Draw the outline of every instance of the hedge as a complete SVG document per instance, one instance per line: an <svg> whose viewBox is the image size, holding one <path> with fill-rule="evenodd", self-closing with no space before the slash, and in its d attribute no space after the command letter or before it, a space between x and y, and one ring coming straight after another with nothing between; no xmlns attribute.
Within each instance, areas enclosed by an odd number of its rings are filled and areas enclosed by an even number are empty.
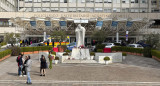
<svg viewBox="0 0 160 86"><path fill-rule="evenodd" d="M120 51L125 52L138 53L142 54L144 50L145 49L137 48L127 47L115 46L116 47L112 47L111 50L114 51Z"/></svg>
<svg viewBox="0 0 160 86"><path fill-rule="evenodd" d="M11 54L11 50L10 49L6 49L8 50L2 51L0 53L0 59L1 59L6 56Z"/></svg>
<svg viewBox="0 0 160 86"><path fill-rule="evenodd" d="M21 47L21 52L29 52L38 51L43 50L41 51L46 50L51 50L52 48L52 46L41 46L39 47Z"/></svg>
<svg viewBox="0 0 160 86"><path fill-rule="evenodd" d="M160 51L156 50L151 50L152 57L153 56L154 56L160 59Z"/></svg>

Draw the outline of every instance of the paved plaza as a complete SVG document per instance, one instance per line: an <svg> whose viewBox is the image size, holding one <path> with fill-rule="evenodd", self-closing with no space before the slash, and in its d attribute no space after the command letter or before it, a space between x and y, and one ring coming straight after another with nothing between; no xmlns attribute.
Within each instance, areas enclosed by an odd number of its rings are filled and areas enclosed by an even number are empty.
<svg viewBox="0 0 160 86"><path fill-rule="evenodd" d="M40 76L39 70L40 64L38 60L38 54L32 54L31 57L32 61L33 61L31 74L32 82L32 86L160 86L160 62L157 61L151 58L147 58L139 56L128 55L125 60L121 63L115 63L107 65L95 63L96 64L62 64L54 65L53 63L53 69L47 69L47 73L45 77ZM27 86L27 84L25 84L26 80L26 77L18 77L17 74L18 69L17 66L16 60L16 56L13 56L1 62L0 63L1 72L0 75L0 86Z"/></svg>

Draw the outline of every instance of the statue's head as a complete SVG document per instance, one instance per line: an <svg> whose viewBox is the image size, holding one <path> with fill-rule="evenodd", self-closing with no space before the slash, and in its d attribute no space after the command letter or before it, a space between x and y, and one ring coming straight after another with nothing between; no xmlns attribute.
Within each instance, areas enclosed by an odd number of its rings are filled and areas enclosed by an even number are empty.
<svg viewBox="0 0 160 86"><path fill-rule="evenodd" d="M78 24L78 28L81 28L81 24Z"/></svg>

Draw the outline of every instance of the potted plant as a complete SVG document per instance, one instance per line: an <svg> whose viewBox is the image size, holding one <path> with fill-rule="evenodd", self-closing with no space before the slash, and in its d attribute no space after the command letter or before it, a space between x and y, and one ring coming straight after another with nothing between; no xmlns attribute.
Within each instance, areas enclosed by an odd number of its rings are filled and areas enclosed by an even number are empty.
<svg viewBox="0 0 160 86"><path fill-rule="evenodd" d="M95 53L94 52L90 52L90 60L93 60L95 55Z"/></svg>
<svg viewBox="0 0 160 86"><path fill-rule="evenodd" d="M64 51L70 55L71 51L70 50L66 50Z"/></svg>
<svg viewBox="0 0 160 86"><path fill-rule="evenodd" d="M57 55L55 58L55 64L58 64L59 58Z"/></svg>
<svg viewBox="0 0 160 86"><path fill-rule="evenodd" d="M109 62L110 58L107 56L105 57L104 58L105 64L109 64Z"/></svg>
<svg viewBox="0 0 160 86"><path fill-rule="evenodd" d="M124 60L127 55L125 52L122 52L123 60Z"/></svg>

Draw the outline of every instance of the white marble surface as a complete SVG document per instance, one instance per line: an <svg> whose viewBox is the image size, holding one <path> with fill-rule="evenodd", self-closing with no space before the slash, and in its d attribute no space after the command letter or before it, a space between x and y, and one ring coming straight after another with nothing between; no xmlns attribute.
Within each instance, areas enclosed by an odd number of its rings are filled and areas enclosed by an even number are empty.
<svg viewBox="0 0 160 86"><path fill-rule="evenodd" d="M74 48L72 49L71 58L74 59L72 58L77 59L88 59L89 61L90 57L89 49L81 48L82 49L78 48Z"/></svg>
<svg viewBox="0 0 160 86"><path fill-rule="evenodd" d="M104 63L103 58L106 56L110 56L112 60L111 61L112 63L121 62L122 62L122 53L120 52L116 52L118 53L95 53L95 60L99 62L100 63Z"/></svg>

